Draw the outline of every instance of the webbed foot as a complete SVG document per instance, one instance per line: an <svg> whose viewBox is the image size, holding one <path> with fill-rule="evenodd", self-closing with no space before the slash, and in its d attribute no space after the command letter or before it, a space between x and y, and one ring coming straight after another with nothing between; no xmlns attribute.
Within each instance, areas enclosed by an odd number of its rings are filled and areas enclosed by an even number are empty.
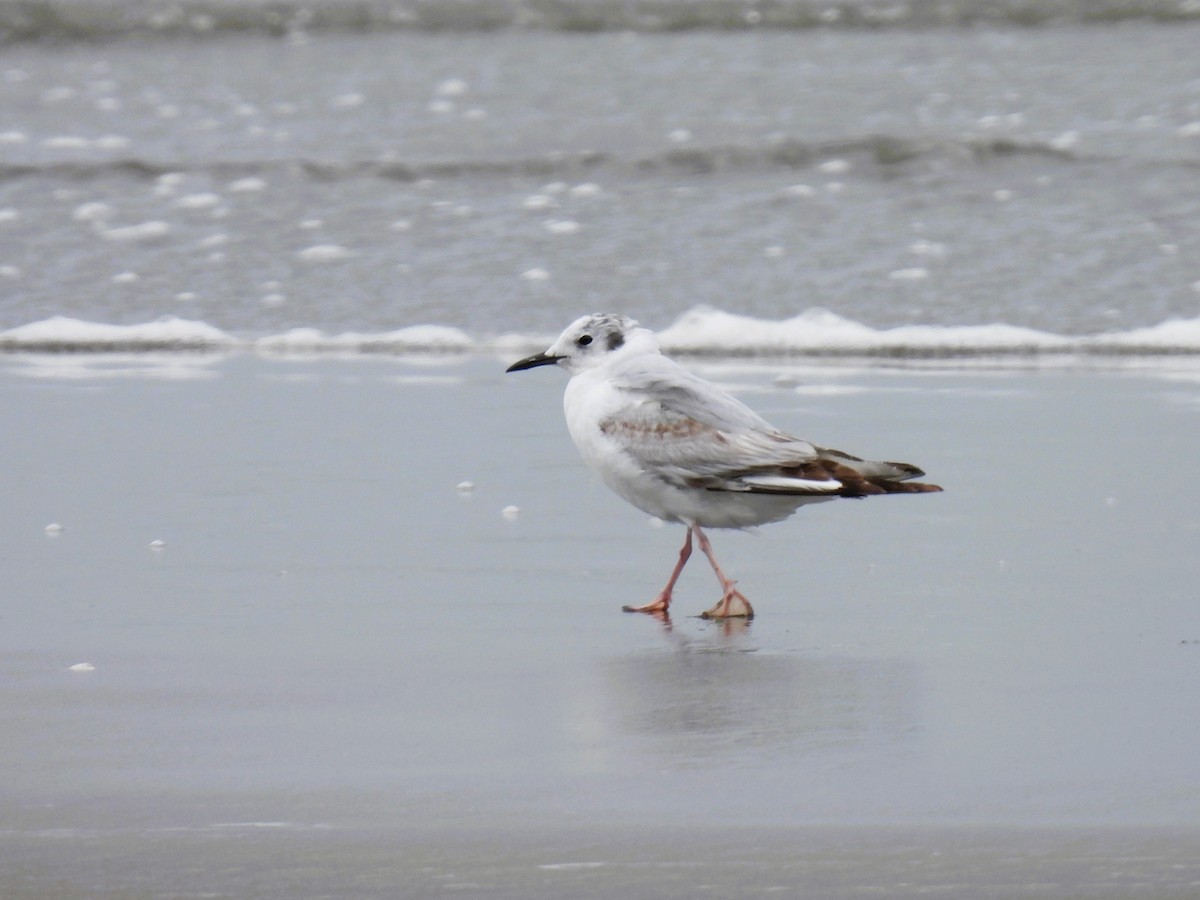
<svg viewBox="0 0 1200 900"><path fill-rule="evenodd" d="M702 613L699 617L704 619L753 618L754 614L753 608L747 598L740 592L730 586L723 597L710 609Z"/></svg>

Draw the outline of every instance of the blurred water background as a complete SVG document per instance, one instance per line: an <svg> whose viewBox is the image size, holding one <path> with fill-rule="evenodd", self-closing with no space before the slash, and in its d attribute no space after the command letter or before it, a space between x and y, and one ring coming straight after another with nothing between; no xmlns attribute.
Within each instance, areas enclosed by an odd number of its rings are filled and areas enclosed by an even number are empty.
<svg viewBox="0 0 1200 900"><path fill-rule="evenodd" d="M56 316L118 326L176 317L252 341L302 328L373 335L416 325L448 326L472 337L553 334L582 311L623 310L660 329L699 307L773 324L820 307L867 329L1000 325L1070 336L1130 333L1172 322L1174 348L1200 348L1200 4L1193 0L850 2L703 0L481 0L454 2L32 0L0 3L0 332L51 319L68 345L74 333ZM949 345L970 344L979 333L947 331ZM731 320L717 318L714 329L729 339Z"/></svg>

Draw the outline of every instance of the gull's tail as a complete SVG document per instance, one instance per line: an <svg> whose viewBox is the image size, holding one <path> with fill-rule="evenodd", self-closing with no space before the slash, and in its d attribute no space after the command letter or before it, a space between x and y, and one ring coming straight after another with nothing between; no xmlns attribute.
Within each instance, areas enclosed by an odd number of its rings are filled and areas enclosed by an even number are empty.
<svg viewBox="0 0 1200 900"><path fill-rule="evenodd" d="M864 460L837 450L818 448L817 463L834 479L842 483L842 488L835 493L844 497L860 497L879 494L939 492L943 489L937 484L910 481L925 474L923 470L908 463Z"/></svg>
<svg viewBox="0 0 1200 900"><path fill-rule="evenodd" d="M925 475L921 469L908 463L864 460L836 450L816 447L817 455L799 463L765 468L742 473L735 478L723 482L718 486L709 484L709 489L742 491L799 496L814 496L859 498L878 494L940 492L941 486L910 480Z"/></svg>

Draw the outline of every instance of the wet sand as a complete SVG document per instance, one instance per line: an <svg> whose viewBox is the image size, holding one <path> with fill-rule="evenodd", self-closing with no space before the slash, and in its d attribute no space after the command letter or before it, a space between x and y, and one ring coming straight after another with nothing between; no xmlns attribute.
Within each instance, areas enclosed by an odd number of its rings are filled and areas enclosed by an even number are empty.
<svg viewBox="0 0 1200 900"><path fill-rule="evenodd" d="M654 526L587 475L564 431L559 372L503 376L501 359L271 359L171 356L0 358L4 599L0 620L0 895L7 897L420 897L460 890L501 897L752 895L774 890L814 896L1194 896L1200 884L1200 721L1194 704L1200 682L1200 468L1194 450L1200 415L1200 372L1185 362L1158 361L1122 371L990 371L742 364L701 367L781 427L852 452L918 462L946 493L819 505L756 535L714 533L715 550L760 612L750 625L721 626L691 617L715 600L711 573L697 563L684 574L670 627L618 609L653 596L670 570L682 534Z"/></svg>
<svg viewBox="0 0 1200 900"><path fill-rule="evenodd" d="M1200 875L1194 831L889 827L655 827L578 823L570 827L469 829L392 828L313 831L231 824L173 832L106 829L100 834L27 834L5 840L5 897L13 900L136 897L429 897L460 895L506 898L712 897L805 896L828 898L951 896L958 898L1062 898L1195 897Z"/></svg>

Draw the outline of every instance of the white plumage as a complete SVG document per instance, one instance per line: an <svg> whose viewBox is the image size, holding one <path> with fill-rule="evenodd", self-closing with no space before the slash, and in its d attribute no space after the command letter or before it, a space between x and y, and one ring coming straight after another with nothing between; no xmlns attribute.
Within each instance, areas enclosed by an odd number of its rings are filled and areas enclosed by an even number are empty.
<svg viewBox="0 0 1200 900"><path fill-rule="evenodd" d="M586 463L619 495L648 514L688 526L687 537L668 585L650 604L625 609L666 614L673 588L696 537L722 583L723 597L705 617L752 616L752 607L719 568L702 527L743 528L787 519L800 505L868 494L937 491L940 487L908 481L923 474L917 467L902 463L868 461L791 436L770 425L740 401L662 355L653 333L623 315L593 314L574 321L547 350L512 364L508 372L556 363L572 375L563 399L569 433Z"/></svg>

